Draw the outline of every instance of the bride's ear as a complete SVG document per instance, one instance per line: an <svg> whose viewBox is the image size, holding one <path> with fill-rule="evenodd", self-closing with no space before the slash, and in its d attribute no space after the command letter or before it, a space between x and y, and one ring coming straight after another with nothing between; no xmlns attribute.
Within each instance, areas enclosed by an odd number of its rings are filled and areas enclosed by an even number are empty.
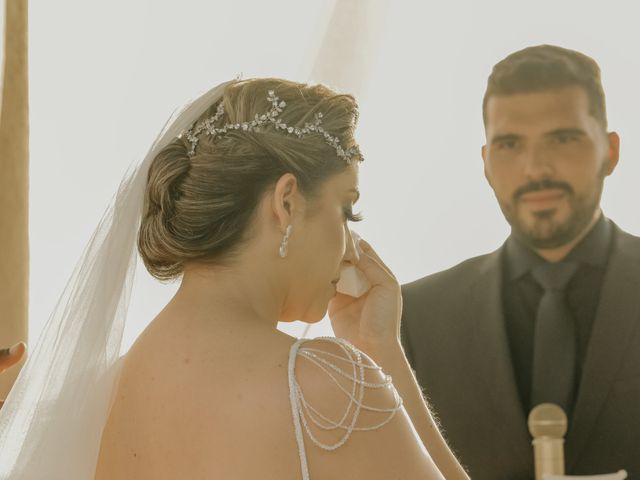
<svg viewBox="0 0 640 480"><path fill-rule="evenodd" d="M293 223L293 217L302 209L301 200L301 196L297 179L293 174L287 173L280 177L275 186L272 199L272 208L280 228L284 231L287 227Z"/></svg>

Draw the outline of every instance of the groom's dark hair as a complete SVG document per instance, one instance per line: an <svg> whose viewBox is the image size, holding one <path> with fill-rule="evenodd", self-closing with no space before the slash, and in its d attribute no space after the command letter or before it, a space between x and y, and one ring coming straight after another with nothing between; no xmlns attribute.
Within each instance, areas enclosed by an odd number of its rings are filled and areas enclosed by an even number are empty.
<svg viewBox="0 0 640 480"><path fill-rule="evenodd" d="M483 119L486 126L486 112L487 102L491 96L536 92L574 86L582 87L587 94L590 104L590 112L600 123L606 131L607 125L605 96L601 81L600 69L597 63L590 57L580 52L552 45L540 45L523 49L511 54L495 65L488 79L487 86L483 101Z"/></svg>

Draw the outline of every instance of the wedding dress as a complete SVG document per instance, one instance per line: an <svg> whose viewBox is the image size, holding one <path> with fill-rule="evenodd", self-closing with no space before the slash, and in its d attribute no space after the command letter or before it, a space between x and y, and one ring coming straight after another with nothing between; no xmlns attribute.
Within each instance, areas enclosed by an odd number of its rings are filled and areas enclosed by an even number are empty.
<svg viewBox="0 0 640 480"><path fill-rule="evenodd" d="M101 438L121 369L120 349L137 255L135 247L149 165L159 151L193 124L205 109L219 100L229 81L215 87L188 105L166 124L142 162L125 177L112 204L101 220L52 314L0 412L0 480L88 480L94 478ZM301 479L309 480L305 443L306 437L318 448L334 450L343 445L355 430L375 430L389 421L402 406L389 376L382 382L368 382L367 370L380 370L346 341L326 338L342 350L341 356L307 346L304 339L297 341L290 350L288 370L291 410L300 461ZM329 419L305 397L296 377L296 366L299 361L309 361L332 378L338 388L349 397L349 406L341 419ZM367 405L364 399L365 390L373 388L393 388L395 405ZM314 433L314 429L344 431L339 442L325 445ZM377 425L359 425L359 413L364 410L376 412L383 418ZM353 388L345 389L338 378L346 379Z"/></svg>

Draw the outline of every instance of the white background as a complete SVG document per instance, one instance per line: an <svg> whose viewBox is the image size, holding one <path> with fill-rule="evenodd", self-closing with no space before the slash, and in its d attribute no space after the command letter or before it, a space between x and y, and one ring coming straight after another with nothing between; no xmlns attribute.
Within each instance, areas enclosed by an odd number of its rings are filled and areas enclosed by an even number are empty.
<svg viewBox="0 0 640 480"><path fill-rule="evenodd" d="M640 107L640 34L637 2L577 0L497 1L394 1L388 3L377 37L366 90L360 95L361 119L358 138L367 160L361 167L361 208L366 220L355 228L375 246L403 283L499 247L509 230L483 177L480 149L484 138L481 117L481 101L490 68L507 54L526 46L548 42L579 50L594 57L601 66L607 96L610 128L622 136L622 157L618 169L605 185L603 211L626 230L640 235L640 128L637 117ZM306 81L335 1L282 0L278 1L113 0L106 2L79 0L36 1L30 3L31 173L31 234L30 343L34 343L127 166L141 158L171 111L213 85L233 77L276 76ZM125 340L126 347L166 302L177 286L159 284L139 267ZM310 336L328 334L327 322L311 328ZM303 326L295 323L288 331L300 335Z"/></svg>

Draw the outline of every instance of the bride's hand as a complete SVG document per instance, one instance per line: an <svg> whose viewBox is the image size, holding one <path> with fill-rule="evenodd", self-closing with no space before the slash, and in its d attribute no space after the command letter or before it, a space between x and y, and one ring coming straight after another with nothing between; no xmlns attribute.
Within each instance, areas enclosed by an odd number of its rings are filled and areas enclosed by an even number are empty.
<svg viewBox="0 0 640 480"><path fill-rule="evenodd" d="M0 374L12 366L19 362L22 358L26 350L26 345L22 342L20 342L9 348L0 349Z"/></svg>
<svg viewBox="0 0 640 480"><path fill-rule="evenodd" d="M402 306L401 291L398 282L390 270L366 241L360 240L360 245L362 252L356 267L364 273L371 285L370 290L361 297L357 298L339 293L330 301L328 311L334 332L336 336L347 340L368 354L372 355L381 350L399 345L400 321Z"/></svg>
<svg viewBox="0 0 640 480"><path fill-rule="evenodd" d="M20 361L26 350L26 345L22 342L21 342L9 348L0 349L0 374ZM4 405L4 400L0 398L0 409Z"/></svg>

